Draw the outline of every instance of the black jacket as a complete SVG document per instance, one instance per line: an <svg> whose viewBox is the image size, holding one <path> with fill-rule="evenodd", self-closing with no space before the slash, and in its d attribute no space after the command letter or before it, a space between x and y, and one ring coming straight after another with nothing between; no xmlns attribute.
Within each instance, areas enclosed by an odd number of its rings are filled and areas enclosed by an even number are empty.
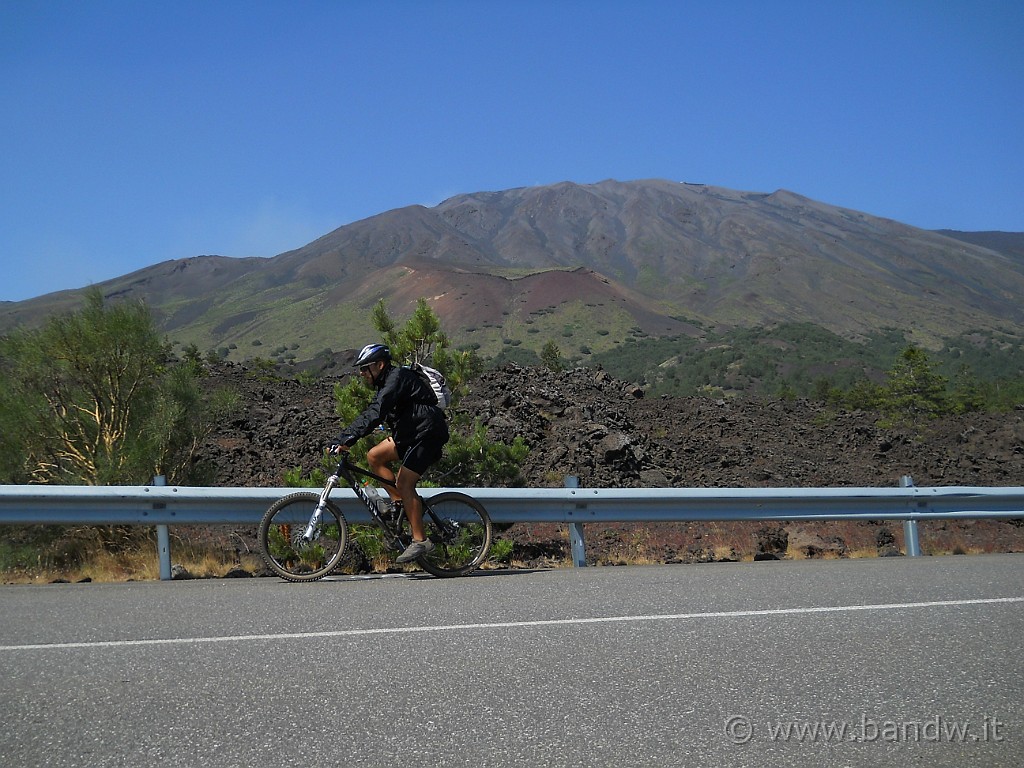
<svg viewBox="0 0 1024 768"><path fill-rule="evenodd" d="M449 438L447 423L443 410L437 406L437 399L430 385L418 373L408 368L390 366L383 371L375 384L377 391L370 405L334 439L336 443L349 446L371 433L381 423L387 424L400 453L424 440L446 443Z"/></svg>

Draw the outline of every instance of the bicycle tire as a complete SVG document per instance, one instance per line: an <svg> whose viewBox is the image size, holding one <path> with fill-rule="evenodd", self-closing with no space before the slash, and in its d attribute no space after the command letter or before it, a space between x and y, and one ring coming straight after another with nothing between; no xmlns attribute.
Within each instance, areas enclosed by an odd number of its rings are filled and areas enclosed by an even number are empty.
<svg viewBox="0 0 1024 768"><path fill-rule="evenodd" d="M272 571L288 581L307 582L321 579L337 568L343 557L349 539L347 522L338 507L331 501L327 501L316 536L310 543L303 540L303 534L319 501L319 493L299 492L279 499L265 512L259 526L258 541L263 558Z"/></svg>
<svg viewBox="0 0 1024 768"><path fill-rule="evenodd" d="M442 578L466 575L477 568L486 560L492 540L492 524L488 514L482 504L468 495L457 492L445 492L423 500L424 506L424 525L427 536L435 545L432 551L414 561L430 574ZM433 520L427 507L443 522L440 528Z"/></svg>

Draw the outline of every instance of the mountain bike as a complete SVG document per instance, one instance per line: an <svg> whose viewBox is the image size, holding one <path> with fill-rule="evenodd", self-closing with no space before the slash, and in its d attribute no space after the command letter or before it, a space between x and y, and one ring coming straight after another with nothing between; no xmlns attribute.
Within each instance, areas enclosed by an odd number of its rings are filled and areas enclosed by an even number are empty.
<svg viewBox="0 0 1024 768"><path fill-rule="evenodd" d="M361 483L361 478L395 488L395 483L355 464L346 452L321 492L306 491L293 493L276 501L264 514L259 526L258 539L263 557L271 570L286 580L299 582L314 581L325 577L341 564L350 538L349 527L340 509L330 498L331 492L341 484L347 485L367 508L387 548L395 552L402 552L413 538L403 511L378 495L375 487ZM465 493L447 491L425 498L421 496L424 526L427 536L434 544L434 548L414 561L424 570L437 577L453 577L468 574L485 561L491 544L492 526L489 516L482 504Z"/></svg>

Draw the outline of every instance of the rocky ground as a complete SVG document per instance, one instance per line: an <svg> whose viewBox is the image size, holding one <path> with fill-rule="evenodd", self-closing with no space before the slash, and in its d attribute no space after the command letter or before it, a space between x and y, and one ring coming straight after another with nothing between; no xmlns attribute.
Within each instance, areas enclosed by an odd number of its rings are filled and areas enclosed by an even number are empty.
<svg viewBox="0 0 1024 768"><path fill-rule="evenodd" d="M452 418L480 418L495 441L522 437L532 449L522 468L522 486L560 487L568 476L576 476L581 487L775 487L894 486L907 474L919 485L1024 486L1024 408L1005 414L972 414L932 422L920 429L880 427L877 413L843 411L820 403L755 399L645 398L642 387L616 380L601 370L577 369L559 373L511 365L485 373L452 411ZM215 486L279 486L290 469L319 467L324 444L338 429L332 388L341 378L325 377L306 384L294 380L264 381L241 365L224 364L213 371L206 385L229 388L238 394L238 407L201 448L197 458L211 467ZM896 553L903 542L900 523L662 523L654 526L587 526L587 558L596 563L709 561L758 557L838 557ZM922 522L921 547L927 552L1024 551L1024 529L1019 521ZM563 563L568 556L566 533L557 526L519 525L504 534L515 542L514 560L525 565Z"/></svg>

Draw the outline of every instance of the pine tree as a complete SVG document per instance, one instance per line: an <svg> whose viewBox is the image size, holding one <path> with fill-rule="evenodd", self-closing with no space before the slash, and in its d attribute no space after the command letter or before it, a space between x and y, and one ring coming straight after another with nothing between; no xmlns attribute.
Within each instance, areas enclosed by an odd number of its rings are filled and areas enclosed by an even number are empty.
<svg viewBox="0 0 1024 768"><path fill-rule="evenodd" d="M888 375L888 381L883 390L881 408L895 418L916 421L922 418L933 418L948 411L948 401L946 393L947 380L935 372L927 354L917 347L911 346L903 350Z"/></svg>
<svg viewBox="0 0 1024 768"><path fill-rule="evenodd" d="M549 340L542 349L540 357L541 361L545 367L554 372L560 372L564 370L564 363L561 356L561 352L558 346L553 340Z"/></svg>

